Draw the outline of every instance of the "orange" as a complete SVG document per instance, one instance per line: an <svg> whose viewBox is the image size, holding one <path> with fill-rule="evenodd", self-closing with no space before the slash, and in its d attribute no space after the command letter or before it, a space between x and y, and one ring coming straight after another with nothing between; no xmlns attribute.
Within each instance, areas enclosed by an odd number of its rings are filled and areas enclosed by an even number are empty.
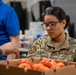
<svg viewBox="0 0 76 75"><path fill-rule="evenodd" d="M43 59L39 62L41 63L45 66L49 68L51 67L51 63L49 59L47 58Z"/></svg>

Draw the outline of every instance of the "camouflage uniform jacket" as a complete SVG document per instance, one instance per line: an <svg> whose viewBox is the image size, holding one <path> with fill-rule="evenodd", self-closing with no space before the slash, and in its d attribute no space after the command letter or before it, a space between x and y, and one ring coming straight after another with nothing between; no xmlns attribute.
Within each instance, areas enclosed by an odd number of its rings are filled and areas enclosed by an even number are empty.
<svg viewBox="0 0 76 75"><path fill-rule="evenodd" d="M65 41L61 44L57 46L55 46L55 42L53 42L51 38L47 35L41 37L35 41L32 47L29 51L28 53L28 57L33 58L39 57L40 58L46 57L47 58L55 59L59 60L72 61L76 61L76 50L75 52L76 48L76 39L72 38L68 36L67 36Z"/></svg>

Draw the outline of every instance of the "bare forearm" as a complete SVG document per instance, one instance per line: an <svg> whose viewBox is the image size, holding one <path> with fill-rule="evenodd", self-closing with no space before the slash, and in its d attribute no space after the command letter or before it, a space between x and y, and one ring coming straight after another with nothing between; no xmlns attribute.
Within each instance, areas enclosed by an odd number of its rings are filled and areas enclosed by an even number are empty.
<svg viewBox="0 0 76 75"><path fill-rule="evenodd" d="M7 55L7 60L11 59L18 58L20 57L19 46L14 45L10 42L5 44L1 46L0 47L1 51L2 49L2 55Z"/></svg>
<svg viewBox="0 0 76 75"><path fill-rule="evenodd" d="M12 54L17 56L15 57L19 57L19 53L20 41L19 36L11 36L13 37L8 37L10 38L10 42L4 44L0 46L0 48L2 51L2 55L8 55L9 58L10 56L11 58ZM9 54L10 54L10 55L9 56Z"/></svg>
<svg viewBox="0 0 76 75"><path fill-rule="evenodd" d="M10 52L14 50L15 49L19 50L17 49L20 48L12 44L12 42L8 42L10 43L2 44L4 45L0 46L0 48L3 52L3 55L8 54L4 52L10 51Z"/></svg>

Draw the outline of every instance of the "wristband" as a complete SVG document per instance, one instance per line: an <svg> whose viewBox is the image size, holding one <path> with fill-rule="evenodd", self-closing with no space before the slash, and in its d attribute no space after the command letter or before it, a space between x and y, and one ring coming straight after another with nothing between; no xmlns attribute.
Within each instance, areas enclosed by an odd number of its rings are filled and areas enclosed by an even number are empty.
<svg viewBox="0 0 76 75"><path fill-rule="evenodd" d="M2 56L2 50L0 48L0 59Z"/></svg>

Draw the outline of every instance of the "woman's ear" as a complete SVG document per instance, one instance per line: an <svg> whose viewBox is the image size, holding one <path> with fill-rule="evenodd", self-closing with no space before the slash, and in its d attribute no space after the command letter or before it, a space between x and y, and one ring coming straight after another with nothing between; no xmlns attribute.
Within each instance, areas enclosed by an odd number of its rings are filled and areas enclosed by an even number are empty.
<svg viewBox="0 0 76 75"><path fill-rule="evenodd" d="M66 20L64 19L62 22L62 24L63 28L64 28L66 24Z"/></svg>

